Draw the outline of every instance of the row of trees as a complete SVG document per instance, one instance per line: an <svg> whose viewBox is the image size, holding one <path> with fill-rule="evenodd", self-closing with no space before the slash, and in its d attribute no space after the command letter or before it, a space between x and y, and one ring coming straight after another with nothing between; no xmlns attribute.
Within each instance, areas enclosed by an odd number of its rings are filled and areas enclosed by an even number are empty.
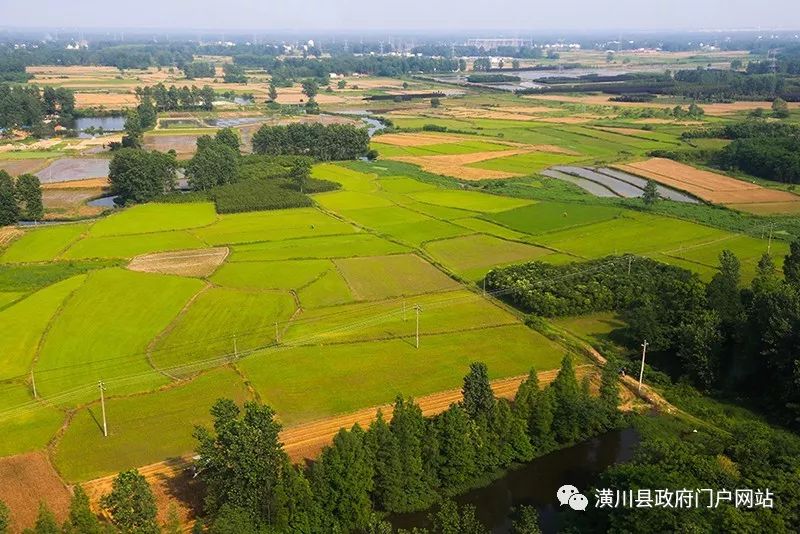
<svg viewBox="0 0 800 534"><path fill-rule="evenodd" d="M138 87L134 91L141 101L148 96L154 104L158 112L167 111L203 110L208 111L212 110L215 93L212 87L207 85L200 88L193 85L191 87L185 86L179 88L174 85L167 88L162 82L154 86Z"/></svg>
<svg viewBox="0 0 800 534"><path fill-rule="evenodd" d="M425 418L415 401L397 396L389 422L380 411L368 430L356 425L350 430L341 430L309 468L292 467L278 440L280 428L270 407L247 402L242 412L231 400L219 400L212 409L213 428L197 428L198 473L206 486L205 511L213 532L295 531L300 532L350 532L354 531L391 532L391 526L381 522L376 512L403 512L426 509L443 497L461 492L495 472L616 426L619 421L617 372L609 365L603 371L599 398L590 396L588 378L578 382L570 355L565 357L557 378L549 388L541 390L535 370L522 384L513 403L493 396L485 364L473 363L463 383L463 400L434 418ZM479 524L470 532L486 532Z"/></svg>
<svg viewBox="0 0 800 534"><path fill-rule="evenodd" d="M40 220L45 216L39 179L35 175L27 174L20 175L16 180L4 170L0 170L0 226L15 224L22 219L36 221Z"/></svg>
<svg viewBox="0 0 800 534"><path fill-rule="evenodd" d="M49 130L44 121L49 116L58 116L60 122L67 124L72 120L75 107L75 99L74 94L70 89L47 87L43 90L34 85L22 85L0 84L0 129L25 129L38 136L43 136ZM50 124L49 131L53 130Z"/></svg>
<svg viewBox="0 0 800 534"><path fill-rule="evenodd" d="M699 387L748 397L777 420L796 429L800 427L800 327L800 241L794 241L783 263L783 277L768 253L759 260L756 276L750 285L743 288L740 262L733 252L725 250L720 254L720 270L707 285L689 271L640 257L609 258L581 264L550 266L538 262L491 271L486 278L488 288L509 291L509 300L527 311L546 316L570 315L605 310L614 310L620 313L627 325L620 334L620 342L635 350L647 338L654 361L661 361L664 368L688 377Z"/></svg>
<svg viewBox="0 0 800 534"><path fill-rule="evenodd" d="M369 149L369 136L366 128L358 128L352 125L343 125L339 124L325 125L317 123L308 124L302 123L295 123L285 126L274 126L264 125L252 136L253 150L256 154L275 155L306 155L322 161L355 159L366 155Z"/></svg>

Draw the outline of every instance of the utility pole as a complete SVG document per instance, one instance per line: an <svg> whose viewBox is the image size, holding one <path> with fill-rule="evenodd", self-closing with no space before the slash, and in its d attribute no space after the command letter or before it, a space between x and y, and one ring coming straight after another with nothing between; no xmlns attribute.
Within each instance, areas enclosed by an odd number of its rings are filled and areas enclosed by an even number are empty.
<svg viewBox="0 0 800 534"><path fill-rule="evenodd" d="M39 399L38 398L34 374L32 369L30 375L31 382L33 394L35 399Z"/></svg>
<svg viewBox="0 0 800 534"><path fill-rule="evenodd" d="M280 336L278 322L276 319L275 324L275 333L276 343L280 343Z"/></svg>
<svg viewBox="0 0 800 534"><path fill-rule="evenodd" d="M483 295L486 296L486 277L484 277L483 282Z"/></svg>
<svg viewBox="0 0 800 534"><path fill-rule="evenodd" d="M103 427L103 432L104 438L108 436L107 428L106 409L105 411L104 395L105 387L101 379L98 384L100 392L101 407L102 411Z"/></svg>
<svg viewBox="0 0 800 534"><path fill-rule="evenodd" d="M421 309L421 307L417 304L415 304L414 308L416 312L416 339L415 346L418 350L419 346L419 320Z"/></svg>
<svg viewBox="0 0 800 534"><path fill-rule="evenodd" d="M234 357L236 359L238 359L238 352L237 339L236 334L233 334Z"/></svg>
<svg viewBox="0 0 800 534"><path fill-rule="evenodd" d="M630 276L631 272L632 260L632 256L629 256L628 267L628 276Z"/></svg>
<svg viewBox="0 0 800 534"><path fill-rule="evenodd" d="M648 343L645 339L642 345L643 350L642 351L642 359L640 371L639 382L637 391L639 392L641 391L645 361L646 353Z"/></svg>

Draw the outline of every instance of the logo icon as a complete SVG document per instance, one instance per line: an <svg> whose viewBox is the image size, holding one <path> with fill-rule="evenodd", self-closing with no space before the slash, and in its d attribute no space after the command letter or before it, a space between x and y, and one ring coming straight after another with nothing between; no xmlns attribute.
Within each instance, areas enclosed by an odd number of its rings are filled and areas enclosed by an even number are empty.
<svg viewBox="0 0 800 534"><path fill-rule="evenodd" d="M584 511L588 505L588 499L584 495L583 496L575 486L569 485L564 485L557 490L557 498L561 506L567 505L574 510L579 511Z"/></svg>

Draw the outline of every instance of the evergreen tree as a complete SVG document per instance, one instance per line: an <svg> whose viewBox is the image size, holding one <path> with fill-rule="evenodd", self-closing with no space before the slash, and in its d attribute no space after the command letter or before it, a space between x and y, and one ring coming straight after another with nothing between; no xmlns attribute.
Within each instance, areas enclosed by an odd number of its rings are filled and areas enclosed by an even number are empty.
<svg viewBox="0 0 800 534"><path fill-rule="evenodd" d="M33 531L34 534L60 534L60 529L54 515L44 502L40 503L36 522Z"/></svg>
<svg viewBox="0 0 800 534"><path fill-rule="evenodd" d="M277 90L275 84L271 81L269 85L268 94L269 100L273 102L275 102L278 96Z"/></svg>
<svg viewBox="0 0 800 534"><path fill-rule="evenodd" d="M157 111L155 106L153 103L150 94L146 94L141 97L140 102L136 109L139 117L139 123L142 129L149 129L155 127L157 123Z"/></svg>
<svg viewBox="0 0 800 534"><path fill-rule="evenodd" d="M2 501L0 501L0 534L7 534L9 530L10 526L10 512L6 504Z"/></svg>
<svg viewBox="0 0 800 534"><path fill-rule="evenodd" d="M100 523L97 517L91 510L88 496L80 485L76 485L73 490L73 493L70 504L68 517L63 529L65 534L98 534L102 531Z"/></svg>
<svg viewBox="0 0 800 534"><path fill-rule="evenodd" d="M474 446L472 441L471 422L467 413L460 405L454 404L435 419L440 452L439 457L438 477L442 488L445 492L451 492L464 487L477 473L476 467Z"/></svg>
<svg viewBox="0 0 800 534"><path fill-rule="evenodd" d="M233 128L222 128L215 133L215 141L229 147L239 154L240 150L240 141L238 133Z"/></svg>
<svg viewBox="0 0 800 534"><path fill-rule="evenodd" d="M112 491L101 499L101 505L110 515L114 524L123 533L149 534L150 533L157 534L159 530L156 517L157 512L155 499L150 487L146 480L137 470L133 469L119 474L112 483Z"/></svg>
<svg viewBox="0 0 800 534"><path fill-rule="evenodd" d="M282 486L285 490L285 517L277 523L285 524L290 532L319 532L323 530L322 510L314 495L310 484L303 471L293 466L287 459L283 468L284 478Z"/></svg>
<svg viewBox="0 0 800 534"><path fill-rule="evenodd" d="M539 525L539 514L534 506L524 505L517 510L518 517L513 521L511 531L512 534L541 534L541 529Z"/></svg>
<svg viewBox="0 0 800 534"><path fill-rule="evenodd" d="M16 185L16 194L19 204L25 207L20 213L23 218L36 221L41 220L44 215L44 209L42 199L42 193L39 178L31 174L22 174L17 178Z"/></svg>
<svg viewBox="0 0 800 534"><path fill-rule="evenodd" d="M790 245L790 249L789 253L784 260L783 269L785 280L789 283L800 287L800 239L795 239Z"/></svg>
<svg viewBox="0 0 800 534"><path fill-rule="evenodd" d="M395 452L398 458L395 463L399 468L399 492L393 492L387 510L399 512L410 511L422 509L430 505L435 495L433 488L435 484L433 480L429 479L423 465L422 452L422 444L425 434L425 420L419 406L414 403L412 399L405 400L399 395L395 401L392 419L389 426L396 443Z"/></svg>
<svg viewBox="0 0 800 534"><path fill-rule="evenodd" d="M281 528L286 527L279 522L286 517L284 509L286 492L282 485L287 458L279 442L280 424L276 421L274 412L270 407L251 402L244 403L244 413L230 399L219 399L212 408L213 431L203 427L196 427L194 434L198 441L199 469L200 476L206 486L205 510L214 517L225 503L244 510L257 522Z"/></svg>
<svg viewBox="0 0 800 534"><path fill-rule="evenodd" d="M529 461L533 456L533 450L527 430L527 419L518 417L507 400L501 399L497 403L492 425L493 432L497 439L497 448L501 466L507 466L514 462L520 462Z"/></svg>
<svg viewBox="0 0 800 534"><path fill-rule="evenodd" d="M741 282L740 263L734 252L726 249L719 254L720 269L713 277L707 287L707 296L709 306L716 311L723 323L732 327L738 326L742 319L743 309L739 288Z"/></svg>
<svg viewBox="0 0 800 534"><path fill-rule="evenodd" d="M552 426L556 441L562 444L575 442L580 435L580 389L575 374L571 355L567 354L563 359L559 372L551 387L553 391L554 409Z"/></svg>
<svg viewBox="0 0 800 534"><path fill-rule="evenodd" d="M480 523L476 516L476 510L474 506L466 505L459 509L458 505L451 500L446 500L442 504L439 510L433 515L432 520L435 532L442 534L490 534L485 526Z"/></svg>
<svg viewBox="0 0 800 534"><path fill-rule="evenodd" d="M477 419L481 416L491 418L495 408L495 398L490 385L487 368L485 364L481 362L475 362L470 365L470 371L464 378L462 390L464 408L472 419Z"/></svg>
<svg viewBox="0 0 800 534"><path fill-rule="evenodd" d="M716 310L703 310L687 318L679 334L679 341L676 354L696 383L703 388L709 388L718 380L721 370L721 357L723 338L722 329L723 325Z"/></svg>
<svg viewBox="0 0 800 534"><path fill-rule="evenodd" d="M369 443L374 459L374 467L375 479L373 493L374 499L378 506L384 510L390 511L395 503L400 501L402 491L400 457L397 450L398 445L395 437L385 420L382 411L378 410L376 420L371 424L368 436Z"/></svg>
<svg viewBox="0 0 800 534"><path fill-rule="evenodd" d="M142 144L143 129L141 119L138 111L134 109L128 111L124 125L124 131L125 133L122 138L122 147L129 148L141 148Z"/></svg>
<svg viewBox="0 0 800 534"><path fill-rule="evenodd" d="M610 359L601 369L601 381L599 391L599 407L602 414L602 422L605 429L610 429L616 427L620 420L619 406L620 402L618 365Z"/></svg>
<svg viewBox="0 0 800 534"><path fill-rule="evenodd" d="M335 437L331 446L325 448L317 462L313 466L311 474L312 487L321 506L326 513L335 523L327 526L324 530L331 530L337 526L344 531L348 531L366 528L370 520L372 509L370 494L373 488L374 469L370 452L364 437L365 433L357 424L349 431L341 430Z"/></svg>
<svg viewBox="0 0 800 534"><path fill-rule="evenodd" d="M20 217L20 211L17 203L14 180L5 170L0 169L0 226L10 225L18 222Z"/></svg>
<svg viewBox="0 0 800 534"><path fill-rule="evenodd" d="M660 198L656 182L652 180L648 180L644 189L642 198L646 206L650 206L654 204Z"/></svg>

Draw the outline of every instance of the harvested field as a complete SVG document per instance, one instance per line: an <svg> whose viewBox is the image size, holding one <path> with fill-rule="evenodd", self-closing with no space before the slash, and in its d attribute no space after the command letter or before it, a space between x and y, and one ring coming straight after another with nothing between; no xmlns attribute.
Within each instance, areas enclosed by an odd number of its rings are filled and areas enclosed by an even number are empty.
<svg viewBox="0 0 800 534"><path fill-rule="evenodd" d="M774 190L716 173L699 169L667 159L659 158L652 158L645 161L616 166L616 168L641 176L689 193L704 200L715 203L744 205L749 204L759 204L762 211L767 204L776 203L777 209L786 209L787 204L800 203L800 197L789 192Z"/></svg>
<svg viewBox="0 0 800 534"><path fill-rule="evenodd" d="M109 170L110 160L106 159L84 158L62 158L54 161L47 167L36 173L42 183L64 182L94 178L107 177Z"/></svg>
<svg viewBox="0 0 800 534"><path fill-rule="evenodd" d="M45 190L72 189L100 189L108 187L110 184L108 178L91 178L93 179L79 180L73 180L61 182L42 183L42 189Z"/></svg>
<svg viewBox="0 0 800 534"><path fill-rule="evenodd" d="M11 510L10 532L19 532L34 525L38 512L40 502L46 502L59 524L66 518L71 495L43 451L8 457L0 458L0 498Z"/></svg>
<svg viewBox="0 0 800 534"><path fill-rule="evenodd" d="M185 134L183 135L146 135L144 139L144 147L149 150L157 150L162 152L166 152L173 149L178 155L186 155L193 154L196 149L196 142L199 135ZM213 130L209 129L209 132L213 133Z"/></svg>
<svg viewBox="0 0 800 534"><path fill-rule="evenodd" d="M458 143L467 140L472 140L472 137L458 136L442 134L414 133L392 133L373 137L373 141L394 146L410 147L426 146L447 143Z"/></svg>
<svg viewBox="0 0 800 534"><path fill-rule="evenodd" d="M584 117L572 116L564 116L562 117L544 117L535 119L538 122L542 122L560 124L582 124L586 123L591 122L602 117L599 116Z"/></svg>
<svg viewBox="0 0 800 534"><path fill-rule="evenodd" d="M15 239L25 233L21 230L11 226L6 226L4 227L0 227L0 247L4 247L11 243Z"/></svg>
<svg viewBox="0 0 800 534"><path fill-rule="evenodd" d="M0 160L0 170L4 170L13 176L18 176L22 174L37 172L48 164L48 160L44 159L20 159L18 160Z"/></svg>
<svg viewBox="0 0 800 534"><path fill-rule="evenodd" d="M138 103L138 99L134 93L123 93L75 92L76 108L104 107L113 109L135 107Z"/></svg>
<svg viewBox="0 0 800 534"><path fill-rule="evenodd" d="M206 277L210 275L223 263L229 252L227 247L212 248L148 254L134 257L128 265L128 269L136 271L197 277Z"/></svg>
<svg viewBox="0 0 800 534"><path fill-rule="evenodd" d="M402 156L391 159L420 166L424 171L466 180L497 179L512 178L521 174L503 171L474 168L467 165L491 159L495 159L533 152L535 148L501 151L478 152L469 154L463 154L428 156Z"/></svg>
<svg viewBox="0 0 800 534"><path fill-rule="evenodd" d="M95 198L102 194L102 189L98 188L43 188L42 193L42 199L46 211L45 215L45 219L64 218L90 217L98 215L104 211L104 208L95 206L87 206L86 202Z"/></svg>
<svg viewBox="0 0 800 534"><path fill-rule="evenodd" d="M278 88L278 96L276 100L277 103L287 105L293 105L302 104L308 101L308 97L302 93L302 89L299 85L288 88ZM344 98L331 94L321 92L315 96L315 100L320 104L333 104L342 103L346 101Z"/></svg>

